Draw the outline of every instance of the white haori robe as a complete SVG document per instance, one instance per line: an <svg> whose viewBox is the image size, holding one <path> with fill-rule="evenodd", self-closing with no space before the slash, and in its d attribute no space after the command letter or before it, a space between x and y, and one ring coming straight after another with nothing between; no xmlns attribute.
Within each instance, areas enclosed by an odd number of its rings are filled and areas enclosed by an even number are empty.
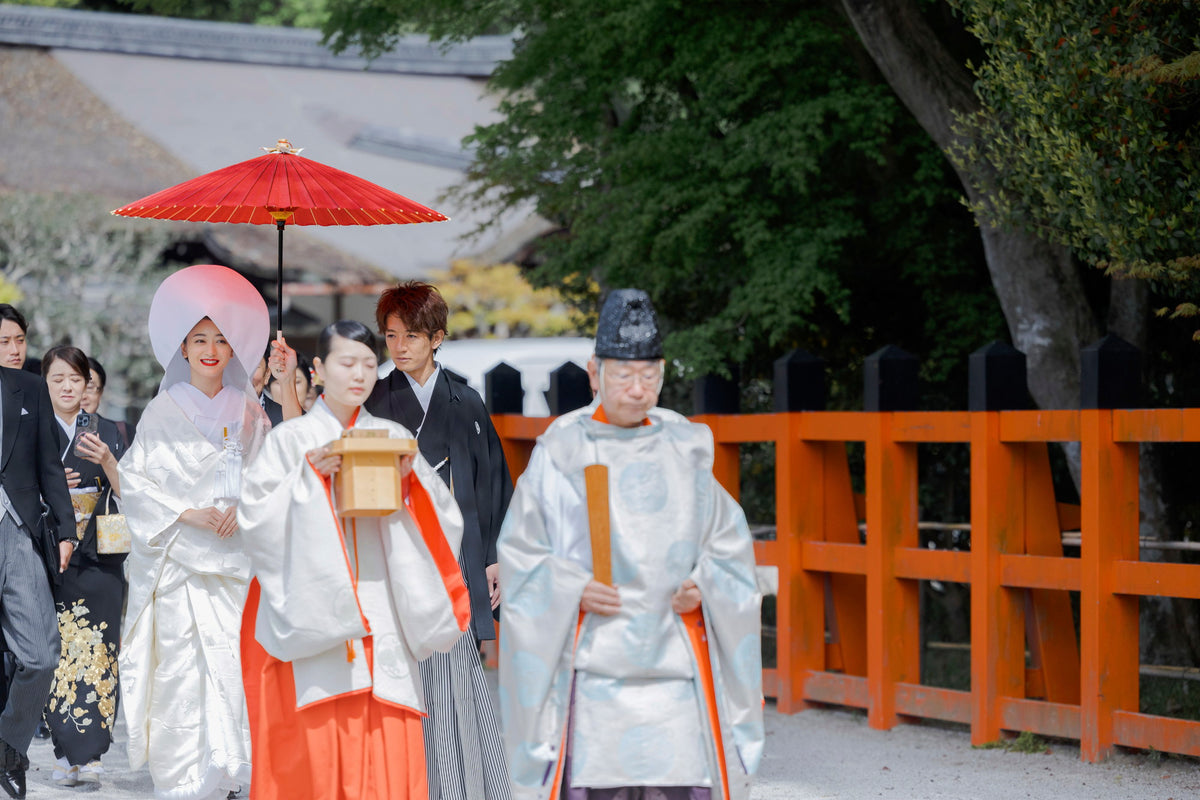
<svg viewBox="0 0 1200 800"><path fill-rule="evenodd" d="M550 798L563 754L572 681L575 685L570 784L596 788L628 786L708 786L720 800L724 781L717 757L717 736L722 740L731 797L746 797L763 748L759 591L756 586L752 540L741 509L712 476L713 442L710 430L666 409L651 410L648 425L627 429L596 421L594 405L558 418L538 440L527 469L518 482L499 540L500 581L504 589L500 643L500 710L516 798ZM609 467L613 581L621 595L621 611L610 617L579 613L580 598L593 573L583 468L595 462ZM671 610L671 596L688 577L700 587L709 658L698 652L681 618ZM705 681L714 682L720 721L714 726L704 693Z"/></svg>
<svg viewBox="0 0 1200 800"><path fill-rule="evenodd" d="M415 456L406 506L390 515L342 520L336 514L330 484L308 463L306 452L340 438L344 428L321 399L306 415L277 425L245 477L237 516L261 591L254 637L272 657L292 664L298 707L340 695L369 690L377 699L424 714L425 708L417 662L436 652L449 652L470 624L469 600L456 558L462 535L462 515L444 483L420 455ZM387 430L392 438L414 438L406 428L360 409L351 427ZM362 638L373 636L375 674L368 668ZM419 506L413 495L425 497L433 508Z"/></svg>
<svg viewBox="0 0 1200 800"><path fill-rule="evenodd" d="M119 464L123 508L131 531L132 547L127 562L129 592L120 657L121 704L128 730L128 750L131 769L149 763L157 797L178 800L206 797L249 783L251 749L240 668L238 632L249 579L249 566L240 532L222 540L213 530L191 527L178 518L187 509L213 506L217 480L227 463L225 453L196 427L168 390L149 402L132 445ZM270 426L261 407L242 395L240 419L229 421L230 435L238 438L247 462L260 447Z"/></svg>

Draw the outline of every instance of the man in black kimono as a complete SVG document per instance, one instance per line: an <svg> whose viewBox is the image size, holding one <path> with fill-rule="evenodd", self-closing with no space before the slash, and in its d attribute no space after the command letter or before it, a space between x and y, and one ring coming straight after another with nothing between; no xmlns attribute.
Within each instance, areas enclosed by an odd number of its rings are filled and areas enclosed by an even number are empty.
<svg viewBox="0 0 1200 800"><path fill-rule="evenodd" d="M449 654L437 654L420 664L429 715L424 721L430 800L472 800L476 798L508 798L509 787L495 707L482 670L477 643L496 638L493 615L500 604L496 543L513 488L501 444L481 397L460 377L440 368L434 357L445 337L448 307L435 286L410 280L384 292L375 310L378 326L396 369L376 385L365 406L371 414L396 421L416 433L421 454L447 483L463 514L464 526L460 562L471 599L472 628Z"/></svg>

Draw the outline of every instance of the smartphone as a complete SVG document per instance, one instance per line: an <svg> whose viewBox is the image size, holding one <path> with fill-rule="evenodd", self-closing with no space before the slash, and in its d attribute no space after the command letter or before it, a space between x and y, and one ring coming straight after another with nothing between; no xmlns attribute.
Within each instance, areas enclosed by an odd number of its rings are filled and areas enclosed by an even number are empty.
<svg viewBox="0 0 1200 800"><path fill-rule="evenodd" d="M76 428L74 446L75 455L82 457L83 455L79 450L79 442L83 434L88 433L96 434L98 430L99 416L84 411L80 411L76 419Z"/></svg>

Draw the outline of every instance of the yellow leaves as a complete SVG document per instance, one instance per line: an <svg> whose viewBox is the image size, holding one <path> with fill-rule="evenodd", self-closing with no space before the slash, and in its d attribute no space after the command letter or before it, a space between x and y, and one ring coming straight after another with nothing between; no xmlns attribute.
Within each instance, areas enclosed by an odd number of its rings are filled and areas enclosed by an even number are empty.
<svg viewBox="0 0 1200 800"><path fill-rule="evenodd" d="M448 270L431 275L430 281L436 285L449 306L448 331L450 338L499 338L580 334L587 323L555 288L533 288L525 279L521 268L515 264L482 265L466 259L454 261Z"/></svg>
<svg viewBox="0 0 1200 800"><path fill-rule="evenodd" d="M1144 73L1152 82L1180 85L1200 79L1200 52L1192 52L1170 63L1163 63L1161 59L1154 57L1145 60Z"/></svg>
<svg viewBox="0 0 1200 800"><path fill-rule="evenodd" d="M6 303L14 305L20 304L25 297L17 285L9 281L2 275L0 275L0 303Z"/></svg>

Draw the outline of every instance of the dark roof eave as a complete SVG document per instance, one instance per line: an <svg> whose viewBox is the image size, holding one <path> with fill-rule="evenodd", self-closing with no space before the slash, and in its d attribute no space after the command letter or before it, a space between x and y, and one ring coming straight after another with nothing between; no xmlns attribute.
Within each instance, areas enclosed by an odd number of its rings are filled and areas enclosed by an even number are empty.
<svg viewBox="0 0 1200 800"><path fill-rule="evenodd" d="M345 53L336 56L322 44L319 30L200 21L140 15L0 4L0 44L59 48L294 67L482 78L490 77L498 63L512 56L512 40L504 36L481 37L443 49L423 36L402 36L392 50L369 63L362 55Z"/></svg>

